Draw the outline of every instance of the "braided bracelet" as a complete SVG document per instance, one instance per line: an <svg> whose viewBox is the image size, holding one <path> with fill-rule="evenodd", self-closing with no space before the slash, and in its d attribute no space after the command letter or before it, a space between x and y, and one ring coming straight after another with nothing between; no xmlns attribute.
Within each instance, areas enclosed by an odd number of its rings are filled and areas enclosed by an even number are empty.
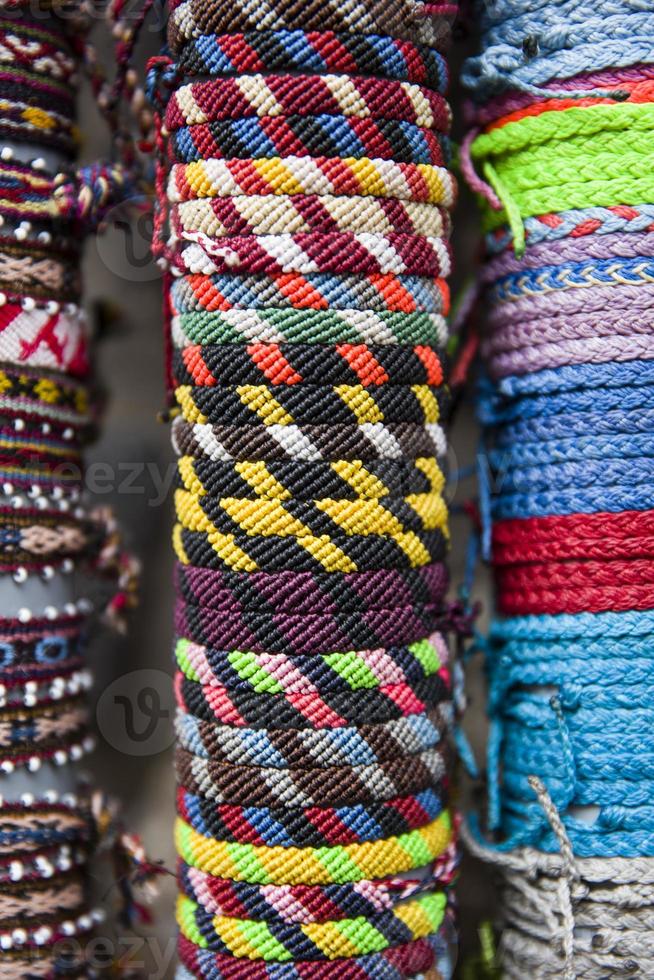
<svg viewBox="0 0 654 980"><path fill-rule="evenodd" d="M414 460L381 460L366 462L360 460L314 461L226 462L182 456L178 459L176 485L198 495L243 497L274 499L314 500L318 498L353 499L380 499L434 492L439 494L444 488L445 479L434 457L419 457Z"/></svg>
<svg viewBox="0 0 654 980"><path fill-rule="evenodd" d="M451 224L447 210L435 205L394 199L350 196L346 198L331 195L297 194L276 196L252 195L208 198L181 202L171 208L171 220L177 234L183 231L200 231L213 238L221 238L227 235L270 234L310 232L348 231L352 233L410 233L448 238Z"/></svg>
<svg viewBox="0 0 654 980"><path fill-rule="evenodd" d="M178 815L201 834L220 840L244 844L255 843L276 846L318 847L350 844L397 836L426 825L442 812L444 792L434 787L415 794L367 805L360 804L350 807L242 807L224 804L216 804L190 793L183 788L178 789ZM365 902L362 895L359 904L361 914L371 914L374 904ZM248 914L255 916L256 909L248 908ZM270 917L269 909L264 917Z"/></svg>
<svg viewBox="0 0 654 980"><path fill-rule="evenodd" d="M177 603L175 607L174 624L177 633L192 640L213 646L243 648L256 652L293 655L314 653L323 654L340 647L390 646L419 639L443 623L442 598L437 601L424 604L412 603L402 607L383 608L363 612L318 614L306 613L264 613L234 610L226 621L225 610L217 613L204 606L194 606L189 603Z"/></svg>
<svg viewBox="0 0 654 980"><path fill-rule="evenodd" d="M443 565L429 565L410 570L385 570L357 573L336 578L325 573L303 573L287 570L277 573L251 573L216 572L176 564L175 571L175 583L180 595L190 602L227 610L239 609L311 613L358 610L362 614L369 609L389 609L411 603L422 604L435 600L443 594L447 584L447 573Z"/></svg>
<svg viewBox="0 0 654 980"><path fill-rule="evenodd" d="M269 848L252 845L229 845L203 837L179 819L176 824L176 844L179 855L187 864L213 875L260 884L323 884L352 882L398 874L428 864L446 849L451 838L451 820L445 811L442 816L425 827L394 838L367 843L331 847L325 849Z"/></svg>
<svg viewBox="0 0 654 980"><path fill-rule="evenodd" d="M192 311L215 311L279 309L283 310L296 309L307 311L341 310L366 311L370 313L428 313L445 311L449 301L447 287L442 280L417 276L373 273L362 277L311 273L300 275L292 272L281 276L270 277L261 275L242 276L232 270L229 275L187 276L174 279L171 288L174 309L179 312Z"/></svg>
<svg viewBox="0 0 654 980"><path fill-rule="evenodd" d="M358 269L368 275L405 274L432 277L447 276L452 269L447 245L439 238L391 233L387 236L371 233L353 234L344 232L250 236L224 238L215 243L200 233L183 232L183 238L190 242L178 255L175 261L176 271L207 275L235 271L266 275L325 273L351 273Z"/></svg>
<svg viewBox="0 0 654 980"><path fill-rule="evenodd" d="M181 348L195 344L228 343L239 340L245 341L256 335L268 342L287 343L362 343L373 345L396 345L412 339L418 342L443 347L446 336L445 318L439 314L382 312L378 313L349 310L338 311L278 310L273 308L256 311L227 310L223 312L195 312L172 316L171 335L174 346Z"/></svg>
<svg viewBox="0 0 654 980"><path fill-rule="evenodd" d="M300 692L304 691L353 690L363 687L370 688L390 683L411 683L437 673L448 661L446 644L439 633L405 646L344 652L331 652L324 654L287 656L268 652L256 654L251 651L210 649L180 639L176 645L176 655L179 666L188 678L203 684L217 683L231 688L240 687L262 693Z"/></svg>
<svg viewBox="0 0 654 980"><path fill-rule="evenodd" d="M239 196L245 194L318 194L387 198L440 205L452 208L456 190L453 177L445 168L428 164L396 163L392 161L367 157L355 158L289 156L240 160L209 159L185 164L174 164L171 168L168 186L168 199L171 203L204 198Z"/></svg>
<svg viewBox="0 0 654 980"><path fill-rule="evenodd" d="M580 238L585 234L600 235L618 233L624 234L644 232L650 229L654 218L654 205L641 204L608 208L600 207L568 210L555 214L543 215L536 218L528 217L524 219L526 241L530 245L545 241L563 240L569 237ZM486 245L490 254L500 253L512 245L512 231L506 226L495 230L486 236Z"/></svg>
<svg viewBox="0 0 654 980"><path fill-rule="evenodd" d="M387 385L439 385L443 382L442 353L430 346L398 347L389 345L373 348L363 344L338 344L334 348L304 344L287 345L252 343L246 346L227 344L187 347L173 358L173 372L179 385L190 384L197 386L234 385L255 385L263 379L272 385L314 384L333 385L359 383L365 387Z"/></svg>
<svg viewBox="0 0 654 980"><path fill-rule="evenodd" d="M317 118L324 114L375 120L397 120L439 132L448 131L451 121L450 109L440 93L415 83L348 74L282 75L253 73L234 79L228 77L183 85L176 90L168 101L164 116L164 125L170 133L182 127L227 120L241 120L250 117L283 117L296 115Z"/></svg>
<svg viewBox="0 0 654 980"><path fill-rule="evenodd" d="M393 761L401 756L418 755L433 749L441 743L442 729L427 717L417 720L417 716L398 719L381 726L363 726L361 731L345 729L322 730L304 738L295 730L280 729L254 730L206 723L180 712L176 720L176 731L181 748L200 758L249 765L255 764L259 767L292 768L304 763L311 763L313 768L330 768L336 764L355 767ZM406 742L400 740L405 736Z"/></svg>
<svg viewBox="0 0 654 980"><path fill-rule="evenodd" d="M218 76L248 72L255 69L270 72L294 71L343 73L352 71L360 75L374 75L414 82L442 92L447 87L447 65L442 55L433 48L382 35L334 32L329 30L263 30L250 31L242 34L200 35L189 40L179 52L178 61L179 70L185 75Z"/></svg>
<svg viewBox="0 0 654 980"><path fill-rule="evenodd" d="M219 422L223 425L255 426L321 424L327 419L332 426L356 422L359 426L383 422L406 422L424 425L441 421L449 405L449 393L440 386L419 385L407 386L385 386L369 389L359 384L286 386L258 385L221 385L219 389L181 385L175 389L175 398L187 422L195 423Z"/></svg>
<svg viewBox="0 0 654 980"><path fill-rule="evenodd" d="M188 898L180 897L177 910L177 919L183 934L194 940L200 947L251 959L261 958L277 962L300 958L304 960L321 959L333 960L352 954L352 947L362 955L428 935L442 925L446 896L442 893L426 895L396 908L393 913L378 917L374 925L363 918L311 924L277 926L273 932L265 922L253 923L249 920L236 920L219 916L212 917Z"/></svg>
<svg viewBox="0 0 654 980"><path fill-rule="evenodd" d="M442 165L449 160L451 150L447 139L430 128L394 119L381 119L324 113L309 117L299 114L201 123L177 128L170 140L170 153L175 161L186 163L208 158L236 159L254 156L258 158L283 156L289 154L323 157L364 155L371 158L392 159L398 162Z"/></svg>
<svg viewBox="0 0 654 980"><path fill-rule="evenodd" d="M298 459L302 460L349 461L360 459L364 462L380 459L389 459L441 457L445 454L445 437L442 427L435 423L420 424L410 423L370 423L333 426L326 424L283 425L277 423L258 429L233 425L211 425L196 422L191 424L179 417L173 420L173 446L179 454L188 454L197 459L207 458L214 461L231 460L250 462Z"/></svg>
<svg viewBox="0 0 654 980"><path fill-rule="evenodd" d="M376 953L324 963L319 961L298 961L288 964L255 962L234 961L233 956L205 951L182 935L179 942L180 957L182 961L180 980L192 980L196 976L208 980L236 980L236 976L250 980L328 980L334 975L334 968L338 971L339 980L404 980L408 976L420 976L427 980L438 980L439 974L431 969L436 961L437 956L446 959L446 942L440 932L429 937Z"/></svg>
<svg viewBox="0 0 654 980"><path fill-rule="evenodd" d="M436 704L449 699L449 678L439 673L412 684L394 683L370 690L360 690L355 694L331 694L327 700L315 692L288 698L282 694L252 694L236 689L232 690L216 685L203 686L178 675L175 683L177 702L184 711L210 723L218 722L253 728L300 728L310 726L318 729L347 727L356 724L378 724L427 711Z"/></svg>
<svg viewBox="0 0 654 980"><path fill-rule="evenodd" d="M305 30L323 31L328 30L357 34L381 34L411 40L420 40L421 15L423 4L404 0L391 6L378 0L350 0L326 7L315 0L301 7L296 0L287 0L278 4L263 17L251 0L228 8L222 2L209 7L200 5L196 0L185 0L172 6L168 29L168 41L173 52L177 52L187 40L206 34L226 34L242 31L267 31L273 26L277 29L295 26L299 19L303 20Z"/></svg>
<svg viewBox="0 0 654 980"><path fill-rule="evenodd" d="M427 891L440 881L446 881L450 873L439 859L430 866L430 874L423 879L388 876L378 880L322 885L263 885L217 877L206 873L179 860L178 865L182 891L190 898L201 902L205 908L227 917L242 917L245 909L254 920L302 922L320 922L367 915L372 919L381 912L391 911L397 904ZM448 861L446 850L443 857Z"/></svg>

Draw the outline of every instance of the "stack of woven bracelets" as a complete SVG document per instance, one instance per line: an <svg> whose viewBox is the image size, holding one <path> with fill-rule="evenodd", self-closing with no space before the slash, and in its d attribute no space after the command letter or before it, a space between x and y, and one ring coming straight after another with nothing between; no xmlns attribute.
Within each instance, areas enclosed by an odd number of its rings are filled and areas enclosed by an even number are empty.
<svg viewBox="0 0 654 980"><path fill-rule="evenodd" d="M52 6L13 3L0 8L0 408L0 831L0 978L88 976L82 952L99 913L90 908L85 867L96 842L96 825L88 790L78 788L77 763L91 748L84 694L91 681L84 662L87 634L93 611L88 574L106 563L112 550L104 524L82 504L82 450L95 428L95 414L89 385L86 326L79 305L79 244L90 187L80 195L72 167L75 144L74 101L82 44L81 26L72 7L59 15Z"/></svg>
<svg viewBox="0 0 654 980"><path fill-rule="evenodd" d="M483 517L491 519L498 616L492 626L487 651L490 689L489 822L495 845L473 845L504 870L502 963L505 976L587 978L654 976L654 825L651 726L654 719L654 318L654 179L651 166L654 125L654 12L650 3L499 0L483 9L481 55L469 63L464 74L473 100L468 165L470 181L483 197L487 255L482 274L486 325L480 345L485 376L478 406L485 439L482 468L490 479Z"/></svg>
<svg viewBox="0 0 654 980"><path fill-rule="evenodd" d="M454 8L400 0L305 3L190 0L170 10L170 60L157 58L153 71L161 93L162 213L167 218L174 398L173 444L179 456L175 499L178 819L180 978L444 978L450 976L450 886L456 866L447 741L451 715L450 667L442 628L448 532L441 467L448 396L444 380L450 217L456 187L448 166L447 70L442 52Z"/></svg>

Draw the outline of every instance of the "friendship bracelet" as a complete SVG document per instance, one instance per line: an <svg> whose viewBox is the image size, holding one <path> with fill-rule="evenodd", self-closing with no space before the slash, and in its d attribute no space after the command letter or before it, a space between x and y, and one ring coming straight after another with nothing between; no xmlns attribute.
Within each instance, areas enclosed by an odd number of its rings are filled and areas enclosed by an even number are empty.
<svg viewBox="0 0 654 980"><path fill-rule="evenodd" d="M180 674L175 681L177 702L181 709L206 722L218 722L253 728L300 728L310 726L320 729L350 727L354 724L381 724L395 719L420 713L447 699L449 677L438 673L414 684L392 683L376 689L359 691L355 694L331 694L327 700L314 691L310 695L288 697L282 694L259 695L215 685L201 685L188 680Z"/></svg>
<svg viewBox="0 0 654 980"><path fill-rule="evenodd" d="M389 198L440 205L452 208L456 189L452 176L445 168L428 164L396 163L392 161L367 157L357 158L306 157L293 155L288 157L256 158L249 160L222 160L214 158L185 164L174 164L171 168L168 186L168 199L171 203L206 198L239 196L243 194L317 194Z"/></svg>
<svg viewBox="0 0 654 980"><path fill-rule="evenodd" d="M216 421L223 425L255 426L324 424L326 416L331 426L356 423L360 426L382 422L391 423L403 422L427 424L440 422L448 409L449 392L439 386L419 384L410 386L382 386L370 389L358 384L344 384L337 385L303 385L298 390L294 386L244 385L221 385L219 390L180 384L175 390L175 398L187 422L204 424ZM212 418L219 405L221 418Z"/></svg>
<svg viewBox="0 0 654 980"><path fill-rule="evenodd" d="M246 967L248 980L269 980L273 977L288 980L329 980L329 971L333 972L335 964L341 980L358 980L362 977L377 980L400 980L408 976L423 975L422 971L431 971L437 956L445 956L446 942L439 932L430 937L377 953L325 963L318 961L300 961L286 964L274 963L269 966L262 962L249 962ZM236 976L235 965L243 977L244 964L230 957L202 949L181 935L179 943L181 961L193 970L183 965L181 980L198 977L208 980L233 980ZM438 980L437 974L433 972L424 972L425 980Z"/></svg>
<svg viewBox="0 0 654 980"><path fill-rule="evenodd" d="M260 884L304 884L309 877L312 884L348 883L408 871L429 863L445 849L451 836L449 815L445 814L424 828L395 838L374 842L322 849L268 848L251 845L226 845L201 836L179 819L176 824L176 845L181 858L188 864L213 875Z"/></svg>
<svg viewBox="0 0 654 980"><path fill-rule="evenodd" d="M357 573L336 578L325 573L302 573L288 570L277 573L251 573L216 572L176 564L175 571L175 583L180 596L192 603L210 606L215 609L279 610L291 613L330 612L357 610L362 613L369 609L389 609L414 603L418 605L434 601L443 594L447 584L447 570L441 565L429 565L410 570L386 570Z"/></svg>
<svg viewBox="0 0 654 980"><path fill-rule="evenodd" d="M318 384L325 385L360 384L365 388L384 385L422 385L437 386L443 382L443 353L430 346L399 347L388 345L376 348L363 344L338 344L334 348L304 344L287 345L252 343L247 346L226 344L185 347L181 354L173 356L173 370L178 384L211 387L218 385L254 385L263 380L273 385Z"/></svg>
<svg viewBox="0 0 654 980"><path fill-rule="evenodd" d="M315 231L324 233L337 230L355 233L410 233L449 238L450 224L448 212L434 205L383 198L349 197L345 199L338 196L306 194L273 196L259 195L238 195L180 202L172 207L170 217L175 231L199 231L211 237L223 237L230 235L295 233Z"/></svg>
<svg viewBox="0 0 654 980"><path fill-rule="evenodd" d="M243 611L231 615L229 621L225 622L224 611L217 616L204 607L178 603L175 608L174 625L177 633L197 642L217 646L245 647L255 652L295 655L314 652L318 654L326 653L339 646L363 647L374 644L392 646L400 642L420 639L425 633L443 625L442 599L436 602L360 612L319 615L311 613L289 614L284 612L276 614Z"/></svg>
<svg viewBox="0 0 654 980"><path fill-rule="evenodd" d="M192 241L180 253L175 267L180 271L206 275L233 270L272 275L335 272L352 273L357 267L366 274L384 275L390 273L436 277L449 274L451 266L448 248L440 239L391 233L388 237L372 234L353 235L348 233L335 232L323 235L309 234L228 238L214 244L200 233L184 233L183 238Z"/></svg>
<svg viewBox="0 0 654 980"><path fill-rule="evenodd" d="M341 115L346 117L388 120L393 119L440 132L448 130L451 122L451 114L447 103L439 93L415 83L348 74L292 75L259 74L253 73L234 79L222 77L218 89L213 81L191 83L178 88L167 102L163 123L170 133L181 127L232 119L239 120L251 117L281 117L297 115L319 118L322 114Z"/></svg>
<svg viewBox="0 0 654 980"><path fill-rule="evenodd" d="M329 768L333 762L351 766L371 765L391 760L400 754L417 755L435 748L441 741L442 731L424 718L422 726L416 719L399 719L384 726L363 726L366 730L352 733L345 730L323 731L303 743L297 732L285 730L269 730L262 732L207 724L178 712L176 727L179 743L183 749L201 758L250 765L256 762L259 767L287 768L304 761L313 763L315 768ZM403 744L399 739L406 734L407 741Z"/></svg>
<svg viewBox="0 0 654 980"><path fill-rule="evenodd" d="M177 805L179 816L200 833L217 839L239 843L257 843L269 846L291 846L314 847L341 845L397 836L426 825L442 812L446 794L433 788L418 793L366 806L361 804L351 807L241 807L233 805L215 804L179 788ZM372 915L375 907L373 903L360 899L361 914ZM330 907L328 897L323 912Z"/></svg>
<svg viewBox="0 0 654 980"><path fill-rule="evenodd" d="M430 890L446 873L438 860L431 867L431 874L422 880L398 877L342 884L314 885L261 885L216 877L179 861L179 873L183 893L203 904L206 909L228 917L242 917L245 910L255 919L275 922L280 919L292 922L324 922L365 915L372 919L381 912L391 911L397 904Z"/></svg>
<svg viewBox="0 0 654 980"><path fill-rule="evenodd" d="M422 426L414 423L382 423L346 424L334 427L327 424L283 425L276 423L260 429L230 425L209 425L205 423L188 423L179 417L173 420L173 444L179 453L187 454L199 459L205 456L214 461L229 460L252 462L280 459L326 460L337 461L360 459L365 462L377 459L392 459L430 457L442 457L445 452L445 437L442 427L434 422Z"/></svg>
<svg viewBox="0 0 654 980"><path fill-rule="evenodd" d="M415 276L388 274L371 274L361 277L334 275L323 273L301 275L292 273L274 277L256 276L242 276L230 271L230 276L216 275L209 276L195 275L174 279L171 287L174 309L182 313L192 311L226 311L248 309L295 309L321 311L329 309L366 311L370 313L396 313L443 312L449 302L447 288L442 280Z"/></svg>
<svg viewBox="0 0 654 980"><path fill-rule="evenodd" d="M631 859L639 864L639 881L648 881L652 853L648 766L642 738L649 714L649 647L652 635L649 512L652 420L647 401L650 385L648 323L654 295L649 278L652 189L641 178L652 120L651 14L619 1L595 9L563 0L519 6L504 0L484 13L482 55L471 62L466 77L477 103L470 114L476 125L464 144L463 165L473 187L486 198L484 217L489 258L483 274L484 294L491 308L480 347L489 378L482 383L480 409L495 495L483 488L483 541L495 564L498 612L485 647L489 680L488 819L494 842L482 842L474 826L469 836L473 850L500 869L503 906L502 968L508 977L603 974L625 967L648 972L643 940L650 933L624 876ZM590 957L577 939L592 936Z"/></svg>
<svg viewBox="0 0 654 980"><path fill-rule="evenodd" d="M313 0L310 6L301 10L294 0L288 0L272 9L262 19L252 3L240 4L238 8L226 9L222 3L211 7L202 7L194 0L186 0L172 6L168 29L168 43L175 54L185 42L202 34L226 34L243 31L278 29L292 27L297 23L300 13L304 18L304 30L337 31L356 34L379 34L419 41L423 3L406 0L392 7L377 0L348 0L337 7L320 5Z"/></svg>
<svg viewBox="0 0 654 980"><path fill-rule="evenodd" d="M170 375L176 380L172 443L181 457L176 478L176 599L178 835L182 969L195 976L271 976L266 957L280 977L324 977L323 958L343 976L400 977L449 967L441 931L449 929L448 894L456 864L447 797L452 685L443 637L423 638L445 624L443 558L447 542L443 477L436 460L446 449L442 427L451 399L444 383L450 220L455 188L448 170L450 111L442 95L446 76L441 54L421 47L421 39L444 45L450 26L425 4L416 3L410 42L372 28L398 13L358 0L356 31L350 29L348 8L303 11L303 31L285 29L286 0L277 0L250 31L248 2L208 11L193 2L172 5L169 55L152 64L148 86L160 120L158 198L161 251L170 272L169 319ZM281 890L301 888L309 905L280 916ZM414 869L420 872L403 883L394 876ZM225 916L212 895L232 904Z"/></svg>
<svg viewBox="0 0 654 980"><path fill-rule="evenodd" d="M195 495L230 496L242 498L248 495L253 499L314 500L320 496L341 499L383 499L431 492L438 493L444 489L445 479L434 457L419 457L415 460L384 460L365 462L357 460L285 462L226 462L182 456L178 459L176 485Z"/></svg>
<svg viewBox="0 0 654 980"><path fill-rule="evenodd" d="M628 206L620 205L609 208L597 207L565 211L557 214L552 213L524 219L525 237L529 244L537 244L542 241L554 241L563 240L568 237L580 237L586 234L640 233L651 229L654 218L654 205L641 204ZM498 253L510 247L512 242L512 232L508 227L497 229L486 236L486 246L490 254Z"/></svg>
<svg viewBox="0 0 654 980"><path fill-rule="evenodd" d="M399 162L441 165L449 158L450 148L446 141L431 129L392 119L371 119L324 113L309 119L300 114L281 116L265 116L260 119L215 122L177 128L171 141L171 151L176 161L187 163L209 157L226 159L256 157L278 157L290 152L296 155L304 153L309 156L353 156L357 154L383 159L394 159Z"/></svg>
<svg viewBox="0 0 654 980"><path fill-rule="evenodd" d="M251 651L208 649L180 639L176 645L177 662L187 677L204 684L216 682L230 687L243 685L261 693L279 693L284 689L295 691L336 688L354 689L364 686L369 688L386 683L412 682L436 673L448 660L446 647L441 634L435 634L427 640L421 640L405 647L333 652L316 656L299 655L291 658L286 655L265 653L257 656Z"/></svg>
<svg viewBox="0 0 654 980"><path fill-rule="evenodd" d="M251 959L263 958L274 962L298 958L333 960L352 953L352 946L360 955L375 952L382 948L424 937L437 929L441 925L446 900L443 892L435 895L427 895L398 907L392 915L380 919L373 925L364 918L328 923L304 924L301 928L288 923L284 928L276 927L274 931L264 922L256 923L246 920L237 920L216 916L211 918L189 899L182 897L178 900L177 916L182 933L193 938L200 947Z"/></svg>
<svg viewBox="0 0 654 980"><path fill-rule="evenodd" d="M343 73L352 71L360 75L371 75L418 83L440 92L445 90L447 83L447 66L444 58L433 48L396 38L373 34L337 33L322 28L314 31L292 30L255 30L240 34L199 35L189 40L179 52L178 63L180 71L185 75L218 76L247 72L255 68L269 72L294 71Z"/></svg>

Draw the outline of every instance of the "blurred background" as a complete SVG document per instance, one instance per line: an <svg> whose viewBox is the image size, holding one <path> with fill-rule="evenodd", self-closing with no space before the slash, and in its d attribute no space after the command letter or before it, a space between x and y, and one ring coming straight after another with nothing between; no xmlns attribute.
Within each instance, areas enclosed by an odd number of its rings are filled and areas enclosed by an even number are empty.
<svg viewBox="0 0 654 980"><path fill-rule="evenodd" d="M108 399L100 438L88 454L88 488L98 503L111 505L118 519L126 542L143 564L140 601L124 637L105 632L95 641L91 652L96 680L94 699L99 745L91 764L96 782L121 801L126 828L141 836L151 860L161 861L171 874L161 876L151 924L139 928L144 942L132 951L133 959L145 962L148 980L167 980L174 974L174 851L172 839L175 788L172 761L174 703L172 693L172 511L170 490L175 468L168 427L156 418L165 407L161 284L159 271L149 257L150 217L143 215L136 219L119 218L116 226L87 243L84 267L87 311L98 332L97 372ZM459 508L474 495L474 478L459 476L474 468L478 434L468 398L460 405L452 428L449 460L452 519L451 579L453 596L462 581L470 524ZM480 925L492 916L495 905L489 873L465 857L458 890L461 940L458 976L470 980L485 975L475 959ZM462 188L454 225L455 276L452 283L454 300L472 276L480 244L474 200ZM482 770L485 730L483 669L478 656L467 667L468 708L463 726ZM111 155L111 148L105 126L88 91L84 92L80 106L80 125L83 136L82 163ZM456 28L451 70L455 141L463 131L461 94L456 83L458 67L472 45L469 28L459 23ZM153 23L145 27L139 59L142 64L161 47L160 24ZM111 38L106 26L98 22L93 35L100 57L111 71ZM488 614L489 582L485 568L476 574L475 595L484 603L478 625L483 629ZM459 774L459 806L464 809L478 802L479 788Z"/></svg>

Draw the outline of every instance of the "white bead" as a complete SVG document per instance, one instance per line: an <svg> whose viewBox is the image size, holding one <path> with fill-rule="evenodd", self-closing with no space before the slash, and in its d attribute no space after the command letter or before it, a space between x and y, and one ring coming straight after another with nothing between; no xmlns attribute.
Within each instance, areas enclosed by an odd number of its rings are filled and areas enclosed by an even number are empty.
<svg viewBox="0 0 654 980"><path fill-rule="evenodd" d="M50 233L46 231L43 231L38 234L37 239L40 243L47 245L51 243L52 237ZM46 307L49 313L56 313L59 309L59 304L54 301L49 301ZM56 309L52 309L52 307L56 307Z"/></svg>
<svg viewBox="0 0 654 980"><path fill-rule="evenodd" d="M34 772L38 771L41 767L41 759L36 756L32 756L28 761L27 767L29 771Z"/></svg>
<svg viewBox="0 0 654 980"><path fill-rule="evenodd" d="M15 767L14 768L14 763L10 760L5 760L0 764L0 768L4 773L9 774L13 772Z"/></svg>
<svg viewBox="0 0 654 980"><path fill-rule="evenodd" d="M24 872L24 868L22 862L15 860L10 862L9 869L9 875L12 881L19 881L22 879Z"/></svg>
<svg viewBox="0 0 654 980"><path fill-rule="evenodd" d="M13 159L13 151L12 147L4 146L0 152L0 158L4 161L9 161Z"/></svg>
<svg viewBox="0 0 654 980"><path fill-rule="evenodd" d="M52 935L52 930L46 926L42 926L33 933L34 940L37 945L43 945L51 939Z"/></svg>
<svg viewBox="0 0 654 980"><path fill-rule="evenodd" d="M5 305L7 301L7 297L5 293L4 292L0 292L0 306L4 306Z"/></svg>
<svg viewBox="0 0 654 980"><path fill-rule="evenodd" d="M9 482L5 482L2 487L5 495L10 496L14 493L14 488L13 484Z"/></svg>
<svg viewBox="0 0 654 980"><path fill-rule="evenodd" d="M43 510L47 509L48 505L47 499L44 497L38 497L35 502L37 509Z"/></svg>
<svg viewBox="0 0 654 980"><path fill-rule="evenodd" d="M61 803L74 809L78 804L78 800L76 795L72 793L66 793L62 795L61 799Z"/></svg>
<svg viewBox="0 0 654 980"><path fill-rule="evenodd" d="M12 931L12 936L13 940L16 945L20 945L24 944L27 940L28 936L27 932L21 928L17 928Z"/></svg>
<svg viewBox="0 0 654 980"><path fill-rule="evenodd" d="M74 563L70 558L66 558L62 563L61 567L64 574L71 573L74 569Z"/></svg>
<svg viewBox="0 0 654 980"><path fill-rule="evenodd" d="M37 681L31 680L26 682L24 688L26 693L36 693L38 690L38 686Z"/></svg>
<svg viewBox="0 0 654 980"><path fill-rule="evenodd" d="M25 428L25 422L22 418L17 418L14 422L14 429L17 431L23 431Z"/></svg>
<svg viewBox="0 0 654 980"><path fill-rule="evenodd" d="M4 950L10 950L13 946L13 942L11 936L7 934L0 934L0 947Z"/></svg>
<svg viewBox="0 0 654 980"><path fill-rule="evenodd" d="M12 576L14 580L17 584L21 584L25 582L28 578L28 574L27 570L23 567L19 567L14 571Z"/></svg>
<svg viewBox="0 0 654 980"><path fill-rule="evenodd" d="M80 613L85 614L89 614L93 612L94 607L92 601L84 597L78 600L77 606Z"/></svg>
<svg viewBox="0 0 654 980"><path fill-rule="evenodd" d="M28 496L33 499L41 496L42 491L38 485L31 485L27 492Z"/></svg>
<svg viewBox="0 0 654 980"><path fill-rule="evenodd" d="M63 750L57 750L54 754L54 761L56 765L63 765L67 762L68 758L67 753Z"/></svg>
<svg viewBox="0 0 654 980"><path fill-rule="evenodd" d="M61 923L61 929L64 934L70 936L75 935L76 929L74 922L68 920Z"/></svg>
<svg viewBox="0 0 654 980"><path fill-rule="evenodd" d="M90 929L93 923L92 917L87 914L82 914L78 919L78 925L80 929L86 930Z"/></svg>
<svg viewBox="0 0 654 980"><path fill-rule="evenodd" d="M64 439L66 440L70 440L72 439L74 435L74 430L69 427L64 430L62 434Z"/></svg>
<svg viewBox="0 0 654 980"><path fill-rule="evenodd" d="M55 500L60 500L63 496L63 489L59 486L55 486L52 491L51 497Z"/></svg>
<svg viewBox="0 0 654 980"><path fill-rule="evenodd" d="M43 795L46 802L50 804L56 804L59 800L59 793L55 790L51 789L46 791Z"/></svg>
<svg viewBox="0 0 654 980"><path fill-rule="evenodd" d="M46 162L44 158L39 157L33 160L32 165L34 169L39 170L45 170L47 166Z"/></svg>
<svg viewBox="0 0 654 980"><path fill-rule="evenodd" d="M74 745L70 747L69 752L70 758L74 761L79 761L83 757L84 753L83 748L79 745Z"/></svg>
<svg viewBox="0 0 654 980"><path fill-rule="evenodd" d="M54 570L52 566L47 565L42 568L41 573L44 580L51 580L54 575Z"/></svg>
<svg viewBox="0 0 654 980"><path fill-rule="evenodd" d="M65 603L63 608L66 615L71 616L76 615L77 609L75 604L71 602Z"/></svg>
<svg viewBox="0 0 654 980"><path fill-rule="evenodd" d="M43 434L49 434L51 431L51 427L50 423L45 422L42 426L42 430Z"/></svg>
<svg viewBox="0 0 654 980"><path fill-rule="evenodd" d="M45 607L44 614L47 620L54 620L58 617L58 612L56 606L49 605Z"/></svg>
<svg viewBox="0 0 654 980"><path fill-rule="evenodd" d="M23 699L23 702L26 707L34 707L38 702L38 698L34 695L26 694Z"/></svg>
<svg viewBox="0 0 654 980"><path fill-rule="evenodd" d="M34 805L34 796L30 793L25 793L21 795L21 802L23 805L28 807Z"/></svg>
<svg viewBox="0 0 654 980"><path fill-rule="evenodd" d="M29 622L32 618L32 613L27 607L23 607L18 610L18 618L20 622L25 623Z"/></svg>
<svg viewBox="0 0 654 980"><path fill-rule="evenodd" d="M26 297L22 300L21 305L24 311L30 312L36 309L36 301L31 297Z"/></svg>

